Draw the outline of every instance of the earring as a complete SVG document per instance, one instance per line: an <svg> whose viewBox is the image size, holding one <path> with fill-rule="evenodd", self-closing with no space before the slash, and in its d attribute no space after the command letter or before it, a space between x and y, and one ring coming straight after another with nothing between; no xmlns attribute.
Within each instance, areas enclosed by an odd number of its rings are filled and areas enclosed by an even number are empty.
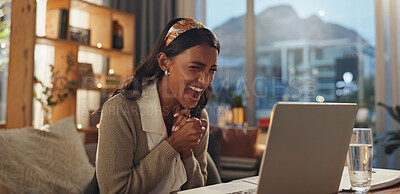
<svg viewBox="0 0 400 194"><path fill-rule="evenodd" d="M170 74L169 70L166 70L165 73L166 76L170 76Z"/></svg>

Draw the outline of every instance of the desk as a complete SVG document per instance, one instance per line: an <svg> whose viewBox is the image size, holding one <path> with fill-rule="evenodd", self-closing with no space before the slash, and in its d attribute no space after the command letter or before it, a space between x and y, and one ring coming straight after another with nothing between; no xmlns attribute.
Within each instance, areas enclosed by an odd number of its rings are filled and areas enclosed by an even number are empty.
<svg viewBox="0 0 400 194"><path fill-rule="evenodd" d="M232 193L245 190L256 190L258 181L258 176L253 177L245 178L225 183L198 188L179 192L179 194L201 194L206 193L213 194ZM400 183L395 184L395 185L381 189L370 191L370 193L385 194L395 194L400 193ZM400 171L396 171L392 170L393 176L399 177ZM348 173L343 173L342 181L348 179ZM339 194L343 194L352 193L347 191L340 191ZM376 173L380 172L380 169L373 169L378 172ZM348 171L344 168L344 172ZM372 180L374 181L374 174ZM346 187L346 183L345 185L344 187Z"/></svg>
<svg viewBox="0 0 400 194"><path fill-rule="evenodd" d="M368 193L384 194L396 194L400 193L400 184L396 184L398 185L394 185L394 186L382 189L371 191ZM345 192L341 191L343 192L339 192L339 194L349 194L354 192Z"/></svg>

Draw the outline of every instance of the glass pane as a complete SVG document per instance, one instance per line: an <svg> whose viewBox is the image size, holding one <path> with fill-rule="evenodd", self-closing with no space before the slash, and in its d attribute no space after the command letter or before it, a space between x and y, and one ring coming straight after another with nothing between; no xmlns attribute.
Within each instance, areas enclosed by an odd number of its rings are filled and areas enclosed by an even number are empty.
<svg viewBox="0 0 400 194"><path fill-rule="evenodd" d="M328 0L324 1L314 0L273 0L267 1L255 0L256 30L256 76L255 80L256 90L256 119L269 117L273 104L278 101L327 102L356 102L359 106L356 127L373 127L375 118L374 97L374 88L375 60L374 53L375 41L374 4L373 0L357 0L353 1L341 0Z"/></svg>
<svg viewBox="0 0 400 194"><path fill-rule="evenodd" d="M218 38L221 44L221 52L218 59L218 71L215 76L213 83L214 88L212 101L208 106L209 116L211 124L225 125L228 123L232 123L232 113L230 111L234 101L236 106L244 105L241 102L244 94L246 69L246 42L245 37L246 17L246 0L221 0L217 1L211 0L206 0L206 26L214 32ZM241 122L239 118L237 122Z"/></svg>
<svg viewBox="0 0 400 194"><path fill-rule="evenodd" d="M9 56L10 42L11 20L11 0L1 0L0 3L0 124L4 124L6 120L6 114L7 94L8 72Z"/></svg>

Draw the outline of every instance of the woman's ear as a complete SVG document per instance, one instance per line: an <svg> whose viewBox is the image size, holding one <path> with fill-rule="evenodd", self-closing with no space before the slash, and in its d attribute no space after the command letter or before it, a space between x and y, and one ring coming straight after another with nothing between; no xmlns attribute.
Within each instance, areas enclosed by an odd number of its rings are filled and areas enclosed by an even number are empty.
<svg viewBox="0 0 400 194"><path fill-rule="evenodd" d="M164 71L168 70L170 67L170 60L164 52L160 52L158 55L157 59L159 67Z"/></svg>

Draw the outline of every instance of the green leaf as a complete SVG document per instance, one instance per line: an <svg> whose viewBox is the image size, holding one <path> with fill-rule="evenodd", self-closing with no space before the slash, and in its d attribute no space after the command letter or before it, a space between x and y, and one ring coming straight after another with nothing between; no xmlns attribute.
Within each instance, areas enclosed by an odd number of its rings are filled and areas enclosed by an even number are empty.
<svg viewBox="0 0 400 194"><path fill-rule="evenodd" d="M400 146L400 141L396 141L396 143L388 143L385 147L385 153L390 155L391 154Z"/></svg>
<svg viewBox="0 0 400 194"><path fill-rule="evenodd" d="M399 119L400 115L399 117L394 111L394 107L393 109L392 107L380 102L379 101L377 105L384 107L387 111L392 117L394 119L398 122L400 123L400 117ZM396 108L397 110L397 107Z"/></svg>
<svg viewBox="0 0 400 194"><path fill-rule="evenodd" d="M395 108L397 116L396 119L397 117L396 121L397 119L400 123L400 107L398 104Z"/></svg>

